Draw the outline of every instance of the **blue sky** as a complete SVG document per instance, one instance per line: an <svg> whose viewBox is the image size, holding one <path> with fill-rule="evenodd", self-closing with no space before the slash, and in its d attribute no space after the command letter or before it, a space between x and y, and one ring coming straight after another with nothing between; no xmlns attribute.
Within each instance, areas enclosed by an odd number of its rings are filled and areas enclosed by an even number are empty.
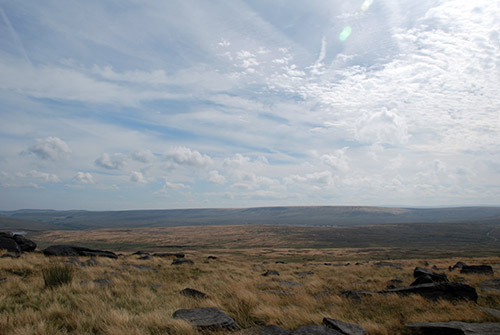
<svg viewBox="0 0 500 335"><path fill-rule="evenodd" d="M500 205L500 4L495 1L390 1L386 0L304 1L239 1L33 1L0 1L0 209L39 208L66 209L130 209L269 206L282 205L385 205L420 206Z"/></svg>

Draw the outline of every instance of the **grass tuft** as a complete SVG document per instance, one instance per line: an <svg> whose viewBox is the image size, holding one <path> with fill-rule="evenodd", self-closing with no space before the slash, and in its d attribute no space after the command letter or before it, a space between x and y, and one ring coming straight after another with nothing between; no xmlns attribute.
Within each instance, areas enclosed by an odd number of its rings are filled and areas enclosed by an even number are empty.
<svg viewBox="0 0 500 335"><path fill-rule="evenodd" d="M42 273L46 289L47 288L53 288L72 283L74 272L73 266L65 265L53 265L43 270L42 269Z"/></svg>

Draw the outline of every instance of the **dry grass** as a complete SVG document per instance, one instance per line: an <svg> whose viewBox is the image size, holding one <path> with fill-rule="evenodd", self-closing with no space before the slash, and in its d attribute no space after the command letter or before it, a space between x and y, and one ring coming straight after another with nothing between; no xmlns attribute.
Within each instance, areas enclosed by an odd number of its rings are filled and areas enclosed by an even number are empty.
<svg viewBox="0 0 500 335"><path fill-rule="evenodd" d="M414 266L435 266L446 268L460 259L402 260L402 269L376 268L371 261L356 265L356 258L352 258L350 267L339 261L327 266L322 262L304 260L318 258L322 250L268 249L241 249L234 251L216 249L186 251L186 257L195 260L195 265L173 266L170 259L156 258L149 260L137 260L136 256L122 257L117 260L98 258L99 265L94 267L75 267L72 284L47 289L44 284L43 270L67 260L63 258L49 258L39 254L25 254L19 259L0 259L0 278L6 278L0 285L0 334L196 334L197 330L185 322L173 319L172 315L178 308L217 307L231 315L243 328L272 324L291 329L307 324L320 324L324 316L360 324L371 334L401 334L405 323L417 321L443 321L454 320L475 322L496 320L480 310L478 305L495 308L500 308L500 294L484 293L477 305L469 302L432 302L417 296L375 295L356 302L340 295L343 290L359 289L373 291L385 289L391 279L400 278L407 286L411 281ZM192 299L178 293L187 286L208 293L209 299ZM472 264L499 264L500 258L461 259ZM491 277L477 275L463 276L470 285L476 286ZM353 255L350 250L324 250L324 257L345 253ZM278 270L281 276L260 276L266 270ZM139 269L133 265L146 265L157 270ZM278 294L269 290L285 290L294 294ZM453 271L449 276L452 281L461 275ZM207 261L206 256L216 254L219 259ZM285 260L286 264L275 264L276 260ZM108 279L100 283L93 280Z"/></svg>

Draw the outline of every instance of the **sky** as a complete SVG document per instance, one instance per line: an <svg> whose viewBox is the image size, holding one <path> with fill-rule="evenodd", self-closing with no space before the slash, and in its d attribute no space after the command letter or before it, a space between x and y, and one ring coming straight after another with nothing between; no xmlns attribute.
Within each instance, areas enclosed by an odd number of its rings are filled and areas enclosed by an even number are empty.
<svg viewBox="0 0 500 335"><path fill-rule="evenodd" d="M483 0L398 0L223 0L121 1L31 0L16 1L0 0L0 210L11 210L24 208L105 210L322 205L429 206L500 205L500 1Z"/></svg>

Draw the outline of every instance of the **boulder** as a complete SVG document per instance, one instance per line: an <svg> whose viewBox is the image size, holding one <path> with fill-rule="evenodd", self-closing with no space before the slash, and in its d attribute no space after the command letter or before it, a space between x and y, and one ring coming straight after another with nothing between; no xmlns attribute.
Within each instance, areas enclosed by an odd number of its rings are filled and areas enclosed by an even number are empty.
<svg viewBox="0 0 500 335"><path fill-rule="evenodd" d="M154 253L153 256L158 257L169 257L180 258L184 258L185 256L185 254L181 253Z"/></svg>
<svg viewBox="0 0 500 335"><path fill-rule="evenodd" d="M273 270L269 270L267 271L261 275L264 276L269 276L273 275L274 276L278 276L280 275L278 271Z"/></svg>
<svg viewBox="0 0 500 335"><path fill-rule="evenodd" d="M295 335L344 335L344 334L338 331L328 327L319 325L307 325L299 328L295 330L290 334Z"/></svg>
<svg viewBox="0 0 500 335"><path fill-rule="evenodd" d="M173 314L173 318L185 320L201 330L212 330L216 331L227 330L236 330L240 329L239 325L229 316L225 313L214 307L210 307L206 308L182 309L177 311Z"/></svg>
<svg viewBox="0 0 500 335"><path fill-rule="evenodd" d="M37 246L36 243L29 239L28 239L22 235L16 234L14 236L13 234L13 239L18 245L22 252L31 252L35 250Z"/></svg>
<svg viewBox="0 0 500 335"><path fill-rule="evenodd" d="M460 270L463 266L467 266L467 264L463 262L460 261L456 263L452 268L452 270L457 269L455 268L460 268Z"/></svg>
<svg viewBox="0 0 500 335"><path fill-rule="evenodd" d="M443 299L452 301L461 300L468 300L477 302L478 296L475 288L464 283L448 282L424 284L414 286L391 289L379 292L382 293L394 293L403 295L414 294L418 294L426 298L433 300Z"/></svg>
<svg viewBox="0 0 500 335"><path fill-rule="evenodd" d="M448 278L447 278L446 274L432 272L432 271L425 268L417 267L414 270L413 274L414 278L418 278L424 276L429 276L433 283L434 282L448 282Z"/></svg>
<svg viewBox="0 0 500 335"><path fill-rule="evenodd" d="M425 275L423 276L417 277L416 280L411 283L410 286L415 286L423 284L435 283L434 282L431 276L427 275Z"/></svg>
<svg viewBox="0 0 500 335"><path fill-rule="evenodd" d="M194 264L193 260L181 258L177 258L173 260L172 265L176 265L189 264Z"/></svg>
<svg viewBox="0 0 500 335"><path fill-rule="evenodd" d="M13 238L9 238L4 236L0 236L0 250L7 250L8 252L21 253L21 250L19 246L15 241Z"/></svg>
<svg viewBox="0 0 500 335"><path fill-rule="evenodd" d="M465 274L482 274L493 275L494 273L492 267L489 265L467 265L463 266L460 272L460 273Z"/></svg>
<svg viewBox="0 0 500 335"><path fill-rule="evenodd" d="M115 253L108 251L104 251L91 249L82 247L67 245L53 245L43 250L43 253L47 256L72 256L76 257L79 256L102 257L106 257L116 259L119 257Z"/></svg>
<svg viewBox="0 0 500 335"><path fill-rule="evenodd" d="M292 331L284 329L278 326L274 325L269 325L262 329L259 334L262 335L290 335Z"/></svg>
<svg viewBox="0 0 500 335"><path fill-rule="evenodd" d="M182 294L182 295L194 298L200 299L204 299L208 297L209 296L205 293L195 289L190 288L186 288L179 292Z"/></svg>
<svg viewBox="0 0 500 335"><path fill-rule="evenodd" d="M366 335L366 330L362 327L358 325L345 322L328 318L324 318L323 321L323 325L327 327L331 328L339 332L344 335Z"/></svg>
<svg viewBox="0 0 500 335"><path fill-rule="evenodd" d="M413 334L424 335L496 335L500 334L500 323L469 323L454 321L448 322L420 322L408 324L406 326Z"/></svg>

